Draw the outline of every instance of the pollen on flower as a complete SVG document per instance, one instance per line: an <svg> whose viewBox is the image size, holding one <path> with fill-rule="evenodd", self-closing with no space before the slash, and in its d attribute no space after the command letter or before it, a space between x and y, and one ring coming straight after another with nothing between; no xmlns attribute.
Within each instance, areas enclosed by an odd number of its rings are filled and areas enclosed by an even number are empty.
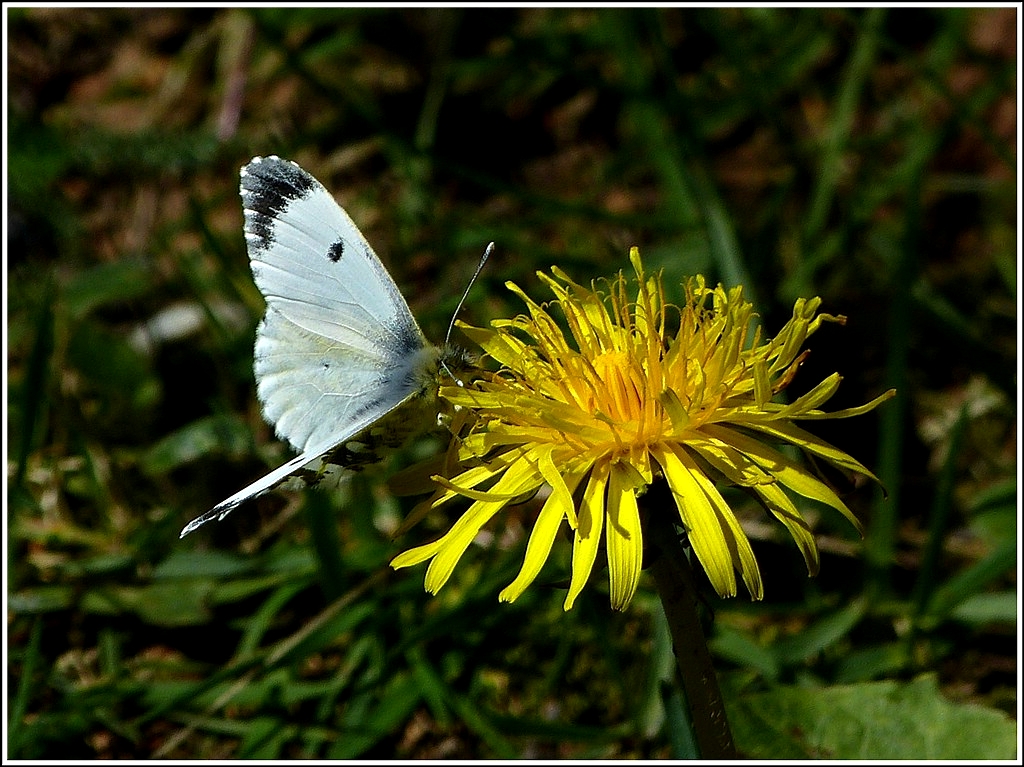
<svg viewBox="0 0 1024 767"><path fill-rule="evenodd" d="M548 304L537 304L513 283L508 287L526 303L527 315L492 322L491 328L462 328L500 368L469 387L443 386L439 394L473 423L469 433L452 446L456 453L436 493L413 512L414 519L462 495L473 500L469 508L443 537L395 557L394 568L430 561L425 586L434 593L443 586L479 530L510 503L546 485L551 491L537 515L519 576L498 595L503 601L514 601L540 573L563 523L573 532L572 566L565 609L570 609L587 582L602 547L607 555L611 606L624 610L640 582L645 514L671 514L720 596L736 595L738 574L753 598L764 595L758 566L745 532L707 472L746 489L791 533L812 575L818 570L818 553L811 530L792 497L812 499L834 507L860 529L856 517L826 483L768 443L787 442L817 458L875 479L861 463L798 427L795 421L848 417L867 412L895 393L891 391L860 407L828 414L818 409L835 391L840 379L836 373L791 403L775 401L797 373L805 340L824 322L841 322L844 318L819 313L820 299L797 301L791 319L775 337L763 341L759 327L751 334L755 314L739 288L707 287L701 275L684 282L686 301L681 308L666 304L660 276L646 276L636 248L629 255L635 274L633 293L622 274L605 284L582 287L557 268L539 276L555 296ZM652 482L666 482L674 502L673 508L648 508L637 497ZM671 313L675 331L665 330Z"/></svg>

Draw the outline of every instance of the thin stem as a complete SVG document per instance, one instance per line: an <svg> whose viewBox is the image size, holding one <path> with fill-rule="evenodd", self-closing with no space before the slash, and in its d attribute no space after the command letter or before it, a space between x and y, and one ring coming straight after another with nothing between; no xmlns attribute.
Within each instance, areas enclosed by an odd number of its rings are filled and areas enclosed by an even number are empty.
<svg viewBox="0 0 1024 767"><path fill-rule="evenodd" d="M694 575L684 548L668 514L673 502L668 500L667 505L649 502L659 494L654 486L640 502L647 507L645 539L650 545L651 560L648 568L655 581L671 633L679 673L689 708L694 734L702 759L736 759L737 753L727 719L723 700L701 625Z"/></svg>

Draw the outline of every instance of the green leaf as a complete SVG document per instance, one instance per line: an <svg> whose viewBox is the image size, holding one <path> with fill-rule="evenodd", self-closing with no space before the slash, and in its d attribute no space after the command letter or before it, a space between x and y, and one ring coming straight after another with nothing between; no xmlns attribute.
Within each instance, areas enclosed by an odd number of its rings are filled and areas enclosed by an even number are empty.
<svg viewBox="0 0 1024 767"><path fill-rule="evenodd" d="M48 275L43 296L36 311L35 322L35 334L23 379L8 392L8 403L16 405L10 414L9 437L13 442L17 456L17 468L13 478L13 485L19 488L23 481L29 455L35 446L35 437L40 423L45 417L52 359L54 351L54 335L55 317L52 304L55 291L52 275ZM12 369L8 366L8 376Z"/></svg>
<svg viewBox="0 0 1024 767"><path fill-rule="evenodd" d="M939 622L950 610L963 602L969 597L979 593L989 584L1013 572L1017 563L1017 546L1015 540L1008 540L1002 545L971 566L957 573L935 591L929 607L929 612L922 624L927 627Z"/></svg>
<svg viewBox="0 0 1024 767"><path fill-rule="evenodd" d="M276 589L251 616L247 618L243 635L236 649L236 657L243 658L249 655L254 655L259 647L261 639L270 630L275 619L281 611L295 595L303 590L305 584L301 582L287 582Z"/></svg>
<svg viewBox="0 0 1024 767"><path fill-rule="evenodd" d="M19 758L19 754L25 717L33 692L37 689L34 683L37 669L43 665L44 659L40 650L43 622L40 618L36 618L33 623L28 645L21 660L20 676L17 680L16 688L10 701L10 709L8 723L8 746L14 758ZM12 678L12 685L16 684Z"/></svg>
<svg viewBox="0 0 1024 767"><path fill-rule="evenodd" d="M71 578L78 578L103 575L112 576L116 574L130 572L137 562L132 554L127 552L116 552L114 553L103 553L75 560L64 562L59 565L65 576Z"/></svg>
<svg viewBox="0 0 1024 767"><path fill-rule="evenodd" d="M463 724L484 742L488 745L498 759L514 759L520 755L513 745L498 728L491 719L489 712L476 706L469 699L454 693L449 699L449 704L459 715Z"/></svg>
<svg viewBox="0 0 1024 767"><path fill-rule="evenodd" d="M879 645L854 650L845 655L839 665L835 681L845 683L866 681L894 675L906 668L911 661L905 641L895 641Z"/></svg>
<svg viewBox="0 0 1024 767"><path fill-rule="evenodd" d="M117 405L133 410L141 410L153 405L159 400L162 383L151 373L149 360L132 347L122 335L117 334L94 322L82 321L75 326L68 347L68 364L84 376L90 385L90 389L103 398L103 404L108 408ZM109 421L108 410L104 410L101 415ZM127 420L128 416L122 413L121 417Z"/></svg>
<svg viewBox="0 0 1024 767"><path fill-rule="evenodd" d="M951 703L940 694L935 676L929 673L908 684L890 681L820 688L779 687L767 692L744 695L726 694L729 721L739 750L748 757L760 759L915 759L1016 759L1016 723L1003 712L975 705Z"/></svg>
<svg viewBox="0 0 1024 767"><path fill-rule="evenodd" d="M215 415L194 421L170 433L146 450L141 459L141 469L151 477L164 476L180 466L192 463L208 455L222 452L232 455L241 455L253 445L249 427L240 417Z"/></svg>
<svg viewBox="0 0 1024 767"><path fill-rule="evenodd" d="M773 681L779 677L780 663L776 653L759 643L745 632L727 625L719 623L715 628L714 636L708 642L710 650L719 657L760 672L766 680Z"/></svg>
<svg viewBox="0 0 1024 767"><path fill-rule="evenodd" d="M114 262L97 265L74 276L64 287L64 297L70 317L78 322L96 308L109 304L121 305L143 296L152 288L152 267L142 261L120 260Z"/></svg>
<svg viewBox="0 0 1024 767"><path fill-rule="evenodd" d="M294 578L299 578L305 583L310 582L310 575L300 576L295 576L285 573L277 573L270 575L258 575L248 578L231 580L226 582L218 582L210 596L209 601L210 605L227 604L242 601L254 595L275 587Z"/></svg>
<svg viewBox="0 0 1024 767"><path fill-rule="evenodd" d="M47 585L20 590L10 595L8 601L8 610L15 614L34 614L67 609L74 603L74 588L70 585Z"/></svg>
<svg viewBox="0 0 1024 767"><path fill-rule="evenodd" d="M995 593L982 593L969 597L951 611L950 617L966 623L977 624L985 624L995 622L1003 622L1016 625L1018 616L1019 594L1013 590Z"/></svg>
<svg viewBox="0 0 1024 767"><path fill-rule="evenodd" d="M970 521L970 528L972 532L985 540L992 546L996 546L1005 541L1015 541L1017 537L1017 515L1016 500L1008 504L989 508L974 515Z"/></svg>
<svg viewBox="0 0 1024 767"><path fill-rule="evenodd" d="M858 600L844 608L823 618L794 635L783 639L778 642L775 649L778 657L782 663L798 663L829 647L848 634L865 614L867 604L862 600Z"/></svg>
<svg viewBox="0 0 1024 767"><path fill-rule="evenodd" d="M1015 507L1017 496L1017 482L1015 476L997 482L976 494L970 503L971 514L977 514L993 508Z"/></svg>
<svg viewBox="0 0 1024 767"><path fill-rule="evenodd" d="M377 705L370 707L364 697L361 705L351 706L343 718L342 726L348 728L329 750L328 757L332 759L350 759L359 757L368 749L393 731L410 716L420 700L417 679L411 674L400 674L393 677Z"/></svg>
<svg viewBox="0 0 1024 767"><path fill-rule="evenodd" d="M85 593L81 605L83 612L113 615L135 613L145 622L156 626L173 627L205 623L210 618L206 605L214 584L210 579L191 579L156 583L141 587L124 587L98 588Z"/></svg>
<svg viewBox="0 0 1024 767"><path fill-rule="evenodd" d="M239 575L252 569L254 565L251 559L220 551L201 551L176 549L162 562L154 568L152 576L155 580L187 578L202 578L221 579Z"/></svg>
<svg viewBox="0 0 1024 767"><path fill-rule="evenodd" d="M290 727L280 719L268 716L254 719L247 722L242 742L239 749L239 756L246 758L275 759L281 756L282 739L286 739L294 735L294 727Z"/></svg>

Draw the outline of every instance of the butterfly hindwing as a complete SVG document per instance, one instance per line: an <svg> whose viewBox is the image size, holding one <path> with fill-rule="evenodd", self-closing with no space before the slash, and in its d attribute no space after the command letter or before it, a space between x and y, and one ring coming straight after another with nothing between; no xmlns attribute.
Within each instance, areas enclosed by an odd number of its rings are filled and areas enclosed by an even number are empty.
<svg viewBox="0 0 1024 767"><path fill-rule="evenodd" d="M309 464L317 462L319 455L329 451L332 445L324 445L297 456L268 474L218 504L212 509L189 522L181 532L179 537L182 538L204 524L215 519L221 520L240 504L272 489Z"/></svg>
<svg viewBox="0 0 1024 767"><path fill-rule="evenodd" d="M254 360L258 396L262 404L265 419L274 425L278 436L288 441L299 451L308 451L315 445L334 441L335 445L349 439L406 399L413 391L405 384L411 374L405 369L416 357L416 352L403 356L401 364L391 364L366 350L340 346L336 341L312 333L294 324L280 311L269 305L267 312L258 329Z"/></svg>

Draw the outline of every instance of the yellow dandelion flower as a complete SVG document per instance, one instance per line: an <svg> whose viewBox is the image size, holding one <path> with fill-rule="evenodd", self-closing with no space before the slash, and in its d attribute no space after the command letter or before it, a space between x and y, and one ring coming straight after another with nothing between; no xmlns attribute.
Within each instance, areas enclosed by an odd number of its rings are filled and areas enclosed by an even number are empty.
<svg viewBox="0 0 1024 767"><path fill-rule="evenodd" d="M564 608L570 609L588 580L602 543L607 557L612 608L624 610L638 587L643 557L643 513L637 498L650 484L664 479L672 493L677 517L700 564L720 596L735 596L738 572L753 599L764 596L760 572L748 538L712 478L748 488L789 531L814 575L819 556L811 530L790 495L796 494L834 507L861 531L857 518L826 484L767 442L788 442L829 463L877 480L863 464L797 426L794 421L848 417L865 413L895 394L894 389L860 407L827 414L817 408L835 393L841 379L836 373L791 403L772 401L792 380L804 356L800 347L825 322L843 322L845 318L819 313L820 298L796 301L792 318L777 336L764 342L759 329L748 344L754 309L742 296L742 288L708 288L700 275L685 282L686 300L682 308L666 304L660 277L645 276L637 248L629 256L637 278L633 297L622 274L601 286L582 287L557 268L539 276L556 296L549 305L537 304L512 282L507 286L525 302L529 315L492 322L491 329L462 328L502 368L471 386L443 386L439 395L475 420L469 433L457 446L459 461L447 477L435 476L441 488L412 514L415 518L461 495L474 502L440 539L402 553L391 562L397 569L430 560L424 587L434 594L446 583L463 553L485 525L501 509L546 485L550 491L533 524L520 574L498 596L513 602L540 573L564 520L572 531L571 577ZM549 311L557 307L568 330L568 338Z"/></svg>

